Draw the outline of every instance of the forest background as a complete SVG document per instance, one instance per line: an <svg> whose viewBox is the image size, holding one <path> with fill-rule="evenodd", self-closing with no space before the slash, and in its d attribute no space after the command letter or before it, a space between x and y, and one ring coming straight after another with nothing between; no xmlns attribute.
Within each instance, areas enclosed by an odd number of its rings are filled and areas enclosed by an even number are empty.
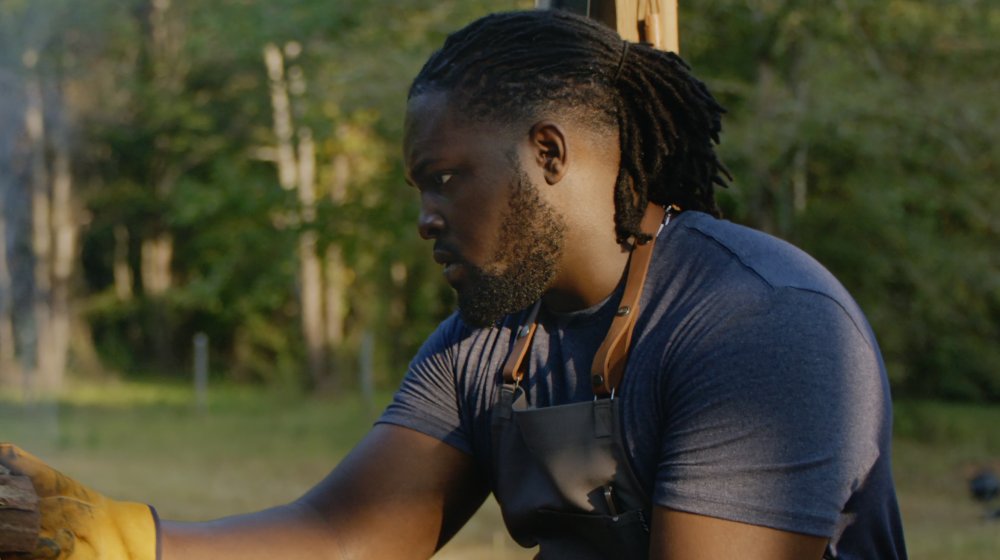
<svg viewBox="0 0 1000 560"><path fill-rule="evenodd" d="M415 229L418 198L403 186L399 150L406 89L422 63L448 32L489 11L530 7L531 2L508 0L217 0L0 0L0 383L32 393L126 378L189 377L196 334L207 334L212 379L333 392L356 388L358 368L371 369L380 388L394 387L423 338L453 309L453 298ZM721 153L737 180L720 198L728 219L770 232L801 246L834 272L857 298L879 337L896 395L1000 403L1000 199L995 194L1000 156L1000 6L988 0L702 0L680 3L681 52L727 108Z"/></svg>

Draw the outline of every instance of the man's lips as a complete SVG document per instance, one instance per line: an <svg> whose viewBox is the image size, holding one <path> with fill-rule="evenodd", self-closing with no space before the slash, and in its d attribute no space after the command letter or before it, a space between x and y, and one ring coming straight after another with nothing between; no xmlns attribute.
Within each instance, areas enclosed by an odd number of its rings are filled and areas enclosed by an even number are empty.
<svg viewBox="0 0 1000 560"><path fill-rule="evenodd" d="M433 253L434 260L439 264L443 265L443 273L446 281L454 287L464 276L462 265L464 261L457 254L442 247L435 247Z"/></svg>
<svg viewBox="0 0 1000 560"><path fill-rule="evenodd" d="M454 254L446 250L440 249L435 248L433 252L433 257L434 261L438 263L446 266L453 263L458 260Z"/></svg>

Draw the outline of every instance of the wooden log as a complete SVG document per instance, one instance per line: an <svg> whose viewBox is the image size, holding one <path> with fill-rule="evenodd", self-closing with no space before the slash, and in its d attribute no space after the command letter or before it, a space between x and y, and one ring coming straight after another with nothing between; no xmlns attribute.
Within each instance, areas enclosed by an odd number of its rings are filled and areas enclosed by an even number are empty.
<svg viewBox="0 0 1000 560"><path fill-rule="evenodd" d="M29 552L35 549L37 543L40 527L39 499L29 477L0 473L0 552Z"/></svg>

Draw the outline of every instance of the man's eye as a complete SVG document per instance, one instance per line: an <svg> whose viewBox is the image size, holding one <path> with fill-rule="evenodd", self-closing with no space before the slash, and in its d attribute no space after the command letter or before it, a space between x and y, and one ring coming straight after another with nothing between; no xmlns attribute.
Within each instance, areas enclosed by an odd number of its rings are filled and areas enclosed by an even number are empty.
<svg viewBox="0 0 1000 560"><path fill-rule="evenodd" d="M442 186L448 183L451 178L453 177L453 173L440 173L434 175L433 178L434 181L438 186Z"/></svg>

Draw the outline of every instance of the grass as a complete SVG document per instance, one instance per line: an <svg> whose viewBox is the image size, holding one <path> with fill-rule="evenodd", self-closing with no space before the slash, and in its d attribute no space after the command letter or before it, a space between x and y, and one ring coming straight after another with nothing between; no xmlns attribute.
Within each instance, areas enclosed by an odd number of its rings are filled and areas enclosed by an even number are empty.
<svg viewBox="0 0 1000 560"><path fill-rule="evenodd" d="M355 393L335 398L306 397L292 392L229 386L212 388L206 411L197 409L191 388L177 384L122 382L104 386L75 388L59 400L25 404L11 394L0 393L0 441L13 441L65 473L112 498L154 504L163 519L202 520L262 509L295 499L326 475L365 433L380 410L389 402L391 394L381 393L367 406ZM519 559L531 557L505 534L497 505L490 500L436 558L446 560L469 558Z"/></svg>
<svg viewBox="0 0 1000 560"><path fill-rule="evenodd" d="M911 558L917 560L926 559L994 560L1000 556L1000 520L984 520L985 507L971 499L968 487L970 477L981 468L991 468L1000 475L1000 407L993 406L920 401L896 403L896 437L894 443L894 470ZM1000 503L993 501L990 509L1000 508Z"/></svg>
<svg viewBox="0 0 1000 560"><path fill-rule="evenodd" d="M294 499L325 475L364 433L391 395L382 393L367 407L355 394L334 398L305 397L291 392L227 386L212 388L207 410L198 410L188 386L157 383L124 382L98 387L79 387L58 400L25 405L12 395L0 393L0 440L13 440L75 478L115 498L153 503L165 518L185 520L207 519L259 509ZM897 403L894 460L898 491L911 558L915 560L993 560L1000 551L1000 521L983 520L984 507L968 497L967 482L974 470L988 465L1000 472L1000 407L911 401ZM506 536L495 504L490 502L437 558L448 560L464 558L529 558L531 553L520 549Z"/></svg>

